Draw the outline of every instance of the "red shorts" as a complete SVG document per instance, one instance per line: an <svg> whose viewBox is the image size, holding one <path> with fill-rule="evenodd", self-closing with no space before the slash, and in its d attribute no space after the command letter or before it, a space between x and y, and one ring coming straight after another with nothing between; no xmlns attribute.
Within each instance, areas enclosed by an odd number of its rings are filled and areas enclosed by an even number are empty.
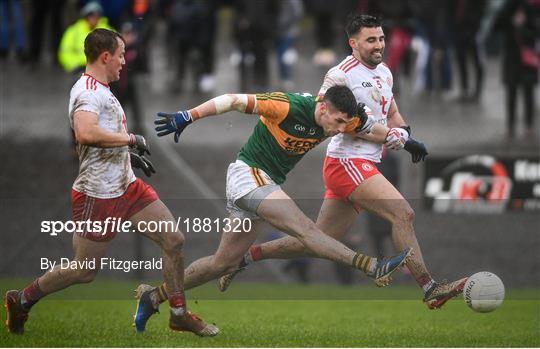
<svg viewBox="0 0 540 349"><path fill-rule="evenodd" d="M74 222L91 220L93 222L99 221L103 222L110 216L109 222L113 218L127 220L153 202L159 199L158 195L151 186L147 184L139 178L129 185L125 193L120 197L108 199L103 199L92 197L72 189L72 213ZM77 234L92 241L100 242L111 241L117 234L117 229L111 229L112 224L108 225L106 233L94 231L97 229L92 229L92 231L77 231ZM101 223L104 228L106 223Z"/></svg>
<svg viewBox="0 0 540 349"><path fill-rule="evenodd" d="M325 199L335 199L347 201L350 195L355 189L361 183L372 176L380 173L375 164L371 161L359 158L334 158L326 156L323 168L323 178L325 186Z"/></svg>

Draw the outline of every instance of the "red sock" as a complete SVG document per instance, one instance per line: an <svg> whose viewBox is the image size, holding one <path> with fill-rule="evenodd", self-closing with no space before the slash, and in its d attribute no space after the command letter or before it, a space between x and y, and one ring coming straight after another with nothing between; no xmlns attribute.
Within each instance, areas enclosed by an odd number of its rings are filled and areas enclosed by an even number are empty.
<svg viewBox="0 0 540 349"><path fill-rule="evenodd" d="M184 310L186 306L185 295L183 291L175 291L177 292L170 293L168 298L170 307L173 308L184 308Z"/></svg>
<svg viewBox="0 0 540 349"><path fill-rule="evenodd" d="M22 301L21 303L25 309L29 310L33 305L46 295L41 289L39 285L39 279L36 279L30 284L22 290Z"/></svg>
<svg viewBox="0 0 540 349"><path fill-rule="evenodd" d="M253 261L258 261L262 259L263 259L262 252L260 245L255 245L251 247L249 251Z"/></svg>

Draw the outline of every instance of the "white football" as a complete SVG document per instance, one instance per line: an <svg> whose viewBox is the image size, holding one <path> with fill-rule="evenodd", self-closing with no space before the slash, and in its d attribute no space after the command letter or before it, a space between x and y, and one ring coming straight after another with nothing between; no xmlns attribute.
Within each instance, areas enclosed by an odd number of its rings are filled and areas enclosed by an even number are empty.
<svg viewBox="0 0 540 349"><path fill-rule="evenodd" d="M498 308L503 302L505 294L505 288L501 279L496 275L490 272L485 271L476 273L469 277L464 286L463 295L465 302L474 311L483 313L490 312Z"/></svg>

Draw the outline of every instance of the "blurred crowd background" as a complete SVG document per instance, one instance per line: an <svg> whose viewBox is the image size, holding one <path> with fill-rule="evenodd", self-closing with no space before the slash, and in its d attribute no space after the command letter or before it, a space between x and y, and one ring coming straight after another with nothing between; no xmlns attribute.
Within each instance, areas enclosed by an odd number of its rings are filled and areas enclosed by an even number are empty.
<svg viewBox="0 0 540 349"><path fill-rule="evenodd" d="M39 232L40 220L70 219L69 190L78 170L67 118L68 89L84 69L83 39L95 27L115 28L126 40L126 66L119 82L110 85L126 111L130 131L147 136L158 173L149 180L176 216L224 216L223 202L226 167L250 133L257 119L233 114L192 125L179 144L155 137L152 127L155 112L190 108L219 93L282 91L317 93L325 72L350 53L344 29L347 14L357 12L383 17L386 40L385 61L394 75L394 92L401 112L412 126L414 137L426 142L432 160L442 156L457 157L480 153L513 161L525 158L539 162L540 148L537 112L540 57L540 0L107 0L95 1L63 0L0 0L0 152L4 167L0 174L0 218L5 229L0 246L0 276L30 277L39 273L39 258L71 257L70 236L51 237ZM511 286L540 286L540 263L537 252L540 247L538 208L526 212L506 211L496 215L483 214L433 213L423 205L423 164L412 165L408 156L389 153L382 164L385 175L399 187L416 211L416 231L426 259L435 276L450 279L484 269L498 273ZM368 282L348 269L321 261L302 259L291 261L267 262L246 272L244 280L267 281ZM325 149L324 144L307 155L283 186L314 219L322 197L321 167ZM378 255L392 253L389 225L363 213L345 243ZM126 259L159 255L154 245L133 236L119 236L110 254ZM212 253L219 242L217 232L187 235L187 261ZM533 207L540 199L540 167L533 167L527 172L536 192ZM281 235L271 228L261 241ZM135 276L159 278L159 272Z"/></svg>
<svg viewBox="0 0 540 349"><path fill-rule="evenodd" d="M167 43L165 47L170 78L168 82L171 93L180 93L188 72L193 74L192 85L195 91L210 93L216 90L216 66L218 18L223 11L229 16L234 49L229 58L231 65L238 67L239 91L265 91L270 88L293 91L300 76L294 74L295 65L298 61L298 47L307 26L313 36L312 65L328 68L338 63L349 50L343 28L347 14L354 12L374 14L384 19L386 38L386 61L396 79L396 94L402 88L411 88L414 94L436 94L446 101L461 103L479 103L483 97L487 57L495 57L500 63L501 87L505 88L506 136L511 140L515 135L517 97L523 96L526 137L534 136L534 89L537 83L540 64L540 0L453 0L434 1L426 0L264 0L59 0L0 0L0 59L13 59L32 68L60 66L67 72L77 74L84 70L85 60L82 45L86 34L95 27L114 28L125 36L127 47L127 67L115 91L122 102L137 99L132 76L142 73L151 74L148 51L159 23L165 26ZM278 86L271 86L270 69L271 60L277 63ZM407 83L399 83L402 76L411 77ZM135 108L134 119L139 119L139 108Z"/></svg>

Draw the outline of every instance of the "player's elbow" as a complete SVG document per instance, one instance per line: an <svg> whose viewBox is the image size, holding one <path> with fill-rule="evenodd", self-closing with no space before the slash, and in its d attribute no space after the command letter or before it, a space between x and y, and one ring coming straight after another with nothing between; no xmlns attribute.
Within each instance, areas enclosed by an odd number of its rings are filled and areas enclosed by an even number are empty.
<svg viewBox="0 0 540 349"><path fill-rule="evenodd" d="M92 145L96 144L96 137L91 133L93 132L84 131L86 130L75 129L75 140L76 140L78 144L85 145Z"/></svg>

